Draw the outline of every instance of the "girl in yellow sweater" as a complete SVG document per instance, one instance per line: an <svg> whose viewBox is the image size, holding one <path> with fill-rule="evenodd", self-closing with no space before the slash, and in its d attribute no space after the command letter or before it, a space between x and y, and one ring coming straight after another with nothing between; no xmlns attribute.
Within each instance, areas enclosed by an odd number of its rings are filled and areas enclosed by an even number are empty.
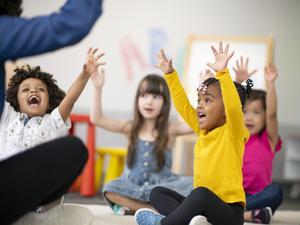
<svg viewBox="0 0 300 225"><path fill-rule="evenodd" d="M243 209L245 205L245 194L243 190L242 175L242 162L245 142L247 141L249 135L243 121L243 116L242 109L246 96L248 90L239 84L235 84L231 79L227 66L228 62L234 53L229 53L229 46L228 43L224 50L221 42L219 42L219 51L212 47L215 58L215 62L206 64L216 72L216 77L206 79L201 85L198 90L198 106L195 110L190 103L179 80L177 73L173 68L172 61L167 59L163 51L159 54L157 67L161 69L164 74L170 90L171 96L177 110L186 122L194 131L198 137L194 149L194 190L185 198L177 193L161 187L154 188L151 193L150 200L154 207L160 214L148 209L142 209L136 212L136 220L139 225L170 225L183 225L208 224L208 222L214 225L243 225Z"/></svg>

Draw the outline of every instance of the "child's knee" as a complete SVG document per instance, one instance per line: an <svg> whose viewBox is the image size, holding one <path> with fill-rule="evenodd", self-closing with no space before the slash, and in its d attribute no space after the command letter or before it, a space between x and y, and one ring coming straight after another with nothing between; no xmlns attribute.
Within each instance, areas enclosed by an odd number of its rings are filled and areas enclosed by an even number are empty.
<svg viewBox="0 0 300 225"><path fill-rule="evenodd" d="M274 195L274 199L276 199L278 205L282 203L283 199L283 192L281 188L278 184L273 184L272 186Z"/></svg>
<svg viewBox="0 0 300 225"><path fill-rule="evenodd" d="M190 195L191 195L191 197L201 204L201 203L209 201L210 197L212 193L208 188L202 187L198 187L196 188L192 191Z"/></svg>
<svg viewBox="0 0 300 225"><path fill-rule="evenodd" d="M150 202L156 201L154 200L157 199L157 197L164 193L166 189L166 188L160 186L156 186L158 187L155 187L151 190L149 198Z"/></svg>

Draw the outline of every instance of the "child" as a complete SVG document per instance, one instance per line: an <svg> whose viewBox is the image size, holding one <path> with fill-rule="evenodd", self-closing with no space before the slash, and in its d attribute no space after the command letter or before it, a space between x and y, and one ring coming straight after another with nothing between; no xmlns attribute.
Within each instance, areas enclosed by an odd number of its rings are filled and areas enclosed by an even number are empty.
<svg viewBox="0 0 300 225"><path fill-rule="evenodd" d="M11 79L6 94L6 98L5 109L1 118L0 129L0 137L1 143L0 160L2 160L24 151L37 145L55 138L67 135L70 127L70 123L68 119L74 104L83 90L91 74L94 73L98 66L104 63L96 62L103 54L93 57L97 50L90 48L87 55L87 59L82 71L67 93L66 95L56 84L56 82L50 74L41 71L39 67L32 68L29 66L15 69L15 74Z"/></svg>
<svg viewBox="0 0 300 225"><path fill-rule="evenodd" d="M116 214L133 214L137 209L145 207L152 207L149 203L149 196L152 188L158 185L168 187L179 192L186 196L192 189L192 177L185 177L176 175L171 172L172 154L171 150L174 145L176 136L191 133L191 129L183 122L169 123L170 103L170 97L168 88L166 82L161 76L153 74L149 74L141 80L137 89L134 106L134 116L133 120L122 120L112 119L104 116L102 112L102 90L104 83L104 71L102 70L91 77L95 88L94 97L94 102L90 117L92 122L101 127L112 132L116 132L124 134L129 139L127 162L122 176L105 185L102 191L104 196Z"/></svg>
<svg viewBox="0 0 300 225"><path fill-rule="evenodd" d="M283 194L281 188L275 184L271 184L272 180L272 164L275 153L281 149L281 140L278 134L277 107L275 81L278 75L276 67L270 64L265 67L266 92L262 90L253 90L253 91L249 99L247 99L244 109L244 120L250 134L250 138L246 144L244 158L243 167L244 189L246 193L246 211L244 214L245 221L267 224L271 222L272 216L275 212L282 202ZM239 61L235 70L237 81L240 82L250 77L254 72L248 73L248 59L247 57L245 65L242 57L239 64Z"/></svg>
<svg viewBox="0 0 300 225"><path fill-rule="evenodd" d="M212 47L213 52L215 56L215 63L206 64L216 72L216 78L209 78L203 82L198 91L198 106L196 110L191 106L178 78L177 73L172 66L172 61L166 58L162 50L158 57L158 66L164 73L176 108L187 123L194 131L198 136L195 146L194 155L194 190L185 198L177 193L161 187L154 188L150 195L151 202L156 210L160 213L165 213L166 216L157 213L148 209L141 209L136 212L135 216L136 220L139 225L160 225L158 224L167 225L207 224L206 218L209 223L216 225L243 225L243 209L245 205L245 195L242 184L242 160L245 143L249 135L243 121L242 106L246 96L246 91L243 86L239 85L235 86L230 77L229 72L226 68L229 60L234 53L228 54L229 46L228 44L224 51L221 42L219 44L219 51Z"/></svg>

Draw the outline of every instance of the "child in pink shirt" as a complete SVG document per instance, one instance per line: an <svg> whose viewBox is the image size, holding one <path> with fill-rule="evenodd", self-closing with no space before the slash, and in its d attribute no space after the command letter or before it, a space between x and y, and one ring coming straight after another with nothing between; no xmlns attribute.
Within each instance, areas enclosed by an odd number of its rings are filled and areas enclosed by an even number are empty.
<svg viewBox="0 0 300 225"><path fill-rule="evenodd" d="M253 90L246 102L243 111L245 124L251 136L246 144L245 148L243 166L243 184L246 195L246 210L244 214L244 220L250 222L268 224L271 222L272 216L281 203L283 196L281 188L277 185L272 183L272 164L275 153L281 149L281 140L278 134L277 107L277 101L275 85L275 81L278 75L276 67L270 64L265 67L266 92L262 90ZM236 81L241 83L244 80L246 80L257 71L248 72L248 58L244 64L242 56L240 62L238 61L235 69L236 77Z"/></svg>

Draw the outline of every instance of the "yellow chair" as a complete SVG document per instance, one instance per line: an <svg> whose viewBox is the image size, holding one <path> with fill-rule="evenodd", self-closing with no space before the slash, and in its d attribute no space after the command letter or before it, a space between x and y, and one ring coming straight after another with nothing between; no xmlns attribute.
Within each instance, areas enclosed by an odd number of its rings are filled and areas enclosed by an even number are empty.
<svg viewBox="0 0 300 225"><path fill-rule="evenodd" d="M124 168L126 155L127 155L127 149L123 148L115 147L104 147L96 149L95 171L95 190L98 191L101 185L101 181L104 180L103 184L105 184L114 179L122 174ZM103 168L104 166L105 158L108 158L108 166L107 166L105 174L103 174ZM101 176L104 175L104 177Z"/></svg>

